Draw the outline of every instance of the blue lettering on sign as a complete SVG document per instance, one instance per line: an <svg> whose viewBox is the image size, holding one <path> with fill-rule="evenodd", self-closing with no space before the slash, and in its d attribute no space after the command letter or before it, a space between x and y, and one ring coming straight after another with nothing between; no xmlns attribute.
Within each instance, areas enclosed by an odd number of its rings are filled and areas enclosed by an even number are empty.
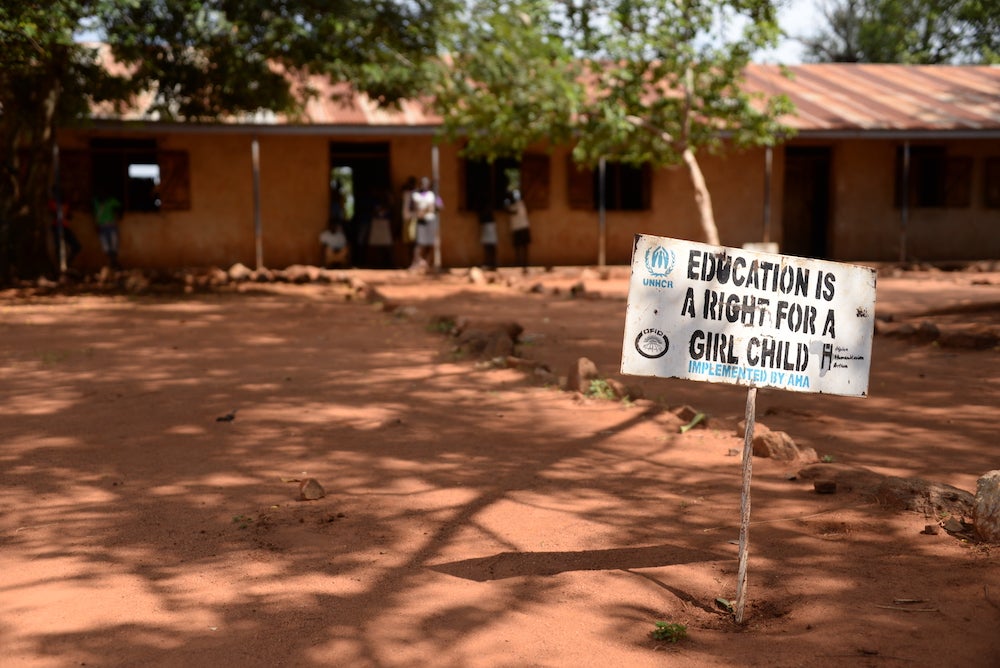
<svg viewBox="0 0 1000 668"><path fill-rule="evenodd" d="M644 286L662 288L673 288L673 281L657 278L644 278L642 282L643 287Z"/></svg>
<svg viewBox="0 0 1000 668"><path fill-rule="evenodd" d="M688 360L688 373L712 377L731 379L753 383L764 383L768 380L766 370L752 368L744 366L722 363L716 363L694 360Z"/></svg>

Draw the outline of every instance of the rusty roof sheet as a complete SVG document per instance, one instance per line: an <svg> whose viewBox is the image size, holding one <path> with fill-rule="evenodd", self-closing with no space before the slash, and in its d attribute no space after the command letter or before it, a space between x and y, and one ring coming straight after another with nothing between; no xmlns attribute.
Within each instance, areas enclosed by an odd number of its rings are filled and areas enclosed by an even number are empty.
<svg viewBox="0 0 1000 668"><path fill-rule="evenodd" d="M795 105L796 114L784 120L802 134L847 132L858 133L994 132L1000 131L1000 67L992 66L864 64L810 64L786 66L750 64L746 72L746 90L773 94L786 94Z"/></svg>
<svg viewBox="0 0 1000 668"><path fill-rule="evenodd" d="M791 65L749 64L744 88L750 92L787 95L796 107L796 113L782 120L802 136L834 135L896 135L942 133L1000 136L1000 66L903 65L889 64L813 64ZM398 108L382 108L363 95L344 95L349 89L343 84L332 84L323 77L311 77L308 84L320 94L308 101L302 113L293 117L264 112L223 119L216 124L168 124L189 129L194 125L206 130L268 127L277 132L404 132L435 133L442 119L419 101L403 101ZM149 100L145 98L123 113L106 106L94 109L94 118L112 121L159 121L139 111Z"/></svg>

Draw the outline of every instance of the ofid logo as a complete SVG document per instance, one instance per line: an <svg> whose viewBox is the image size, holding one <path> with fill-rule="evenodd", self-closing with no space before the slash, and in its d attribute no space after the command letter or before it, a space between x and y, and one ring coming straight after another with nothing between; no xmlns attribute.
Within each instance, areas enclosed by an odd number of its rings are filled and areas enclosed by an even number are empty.
<svg viewBox="0 0 1000 668"><path fill-rule="evenodd" d="M669 340L665 334L660 330L655 328L649 328L641 331L636 338L634 343L636 351L645 358L654 359L662 357L669 349Z"/></svg>
<svg viewBox="0 0 1000 668"><path fill-rule="evenodd" d="M673 282L665 278L673 271L675 263L675 255L673 251L658 245L647 249L644 258L646 268L651 277L643 278L643 285L652 287L665 288L673 288Z"/></svg>

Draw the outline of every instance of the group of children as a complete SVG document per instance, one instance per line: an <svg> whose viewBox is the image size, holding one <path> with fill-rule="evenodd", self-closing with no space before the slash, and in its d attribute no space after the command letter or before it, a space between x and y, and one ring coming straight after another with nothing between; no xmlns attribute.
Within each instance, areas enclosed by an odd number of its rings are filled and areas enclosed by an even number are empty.
<svg viewBox="0 0 1000 668"><path fill-rule="evenodd" d="M98 235L99 242L111 268L117 270L121 268L119 261L119 235L118 224L122 211L122 205L115 197L94 197L93 206L93 219ZM52 196L48 204L53 242L61 267L68 267L82 250L82 245L70 225L73 215L73 210L69 203Z"/></svg>
<svg viewBox="0 0 1000 668"><path fill-rule="evenodd" d="M363 215L364 225L352 227L355 237L353 245L349 236L343 198L339 185L335 182L331 189L331 205L327 228L320 235L325 267L345 267L366 264L361 258L351 257L352 251L356 254L362 251L373 266L384 268L392 265L393 239L390 209L384 201L376 201L369 221ZM434 261L433 254L439 231L440 213L444 207L440 196L433 190L430 177L423 177L418 181L412 177L404 185L401 200L401 236L411 255L409 267L411 271L427 271ZM530 223L519 189L512 187L503 203L508 214L516 264L526 270L528 263L528 248L531 242ZM492 202L486 201L478 214L480 229L480 238L484 254L483 268L497 269L497 226Z"/></svg>

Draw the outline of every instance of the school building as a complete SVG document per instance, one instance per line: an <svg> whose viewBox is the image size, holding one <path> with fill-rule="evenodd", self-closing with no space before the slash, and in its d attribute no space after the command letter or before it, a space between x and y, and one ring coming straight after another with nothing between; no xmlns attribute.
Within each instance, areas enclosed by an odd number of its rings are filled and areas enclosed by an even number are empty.
<svg viewBox="0 0 1000 668"><path fill-rule="evenodd" d="M636 232L702 241L693 193L685 168L641 169L608 162L601 208L597 171L576 167L566 146L528 153L519 161L499 161L491 165L462 159L456 145L435 141L440 121L412 101L392 112L358 98L348 103L314 99L295 121L268 114L210 124L161 122L144 116L96 113L88 124L59 131L62 194L77 208L72 224L85 249L76 265L95 269L105 261L90 222L89 204L96 193L112 194L125 204L121 226L121 262L128 267L162 268L260 263L270 268L320 263L319 235L326 226L333 180L348 185L348 194L389 193L397 200L407 177L434 176L445 208L441 218L441 261L444 267L472 266L483 262L476 211L484 197L493 198L500 229L500 264L514 261L501 202L507 170L517 168L532 227L531 264L540 265L628 264ZM780 146L698 156L710 191L722 243L730 247L760 241L776 242L783 253L843 261L959 261L1000 258L1000 67L815 64L788 66L789 78L777 66L753 64L747 69L747 89L788 95L798 111L785 121L797 134ZM394 259L400 267L409 261L405 247L398 242Z"/></svg>

